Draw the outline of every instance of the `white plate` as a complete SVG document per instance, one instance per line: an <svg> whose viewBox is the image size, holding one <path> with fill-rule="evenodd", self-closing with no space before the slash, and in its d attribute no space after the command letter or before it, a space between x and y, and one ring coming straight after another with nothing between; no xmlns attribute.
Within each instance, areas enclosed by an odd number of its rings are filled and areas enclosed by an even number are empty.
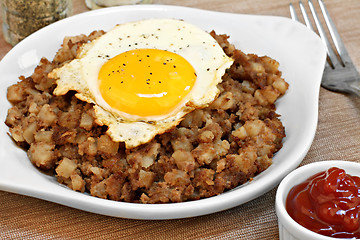
<svg viewBox="0 0 360 240"><path fill-rule="evenodd" d="M6 191L30 196L95 213L112 216L136 219L170 219L197 216L224 210L247 202L265 193L277 185L285 175L298 166L307 152L312 142L316 130L318 114L318 97L320 85L326 54L323 44L317 36L302 25L284 17L246 15L215 12L175 6L149 5L137 5L102 9L81 14L60 21L42 29L28 37L13 48L0 62L0 70L1 76L0 91L0 129L0 189ZM207 31L214 29L217 33L225 33L231 36L230 41L247 53L254 53L260 55L267 55L279 61L283 76L290 85L288 92L277 102L278 112L282 115L281 119L286 129L287 136L284 140L284 146L275 156L272 164L267 170L255 177L253 181L214 197L195 201L159 205L153 204L139 204L119 202L101 199L73 191L58 183L54 177L46 175L37 170L30 162L25 152L14 144L8 135L8 128L4 123L7 113L7 109L11 107L6 98L7 87L15 83L20 75L30 76L42 56L52 59L65 36L83 33L87 34L96 29L110 30L115 24L149 18L172 18L183 19L198 26Z"/></svg>

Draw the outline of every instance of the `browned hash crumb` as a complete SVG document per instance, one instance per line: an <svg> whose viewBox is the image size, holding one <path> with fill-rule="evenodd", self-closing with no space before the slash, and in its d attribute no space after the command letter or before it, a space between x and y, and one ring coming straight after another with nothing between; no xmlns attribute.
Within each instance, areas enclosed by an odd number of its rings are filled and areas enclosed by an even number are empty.
<svg viewBox="0 0 360 240"><path fill-rule="evenodd" d="M62 47L51 62L43 58L30 77L21 76L19 82L8 88L7 97L13 106L8 111L6 122L13 140L26 151L31 162L40 169L53 171L58 181L77 191L88 192L93 196L119 201L143 203L165 203L195 200L220 194L248 181L271 165L273 156L282 146L282 140L285 136L284 128L275 111L274 102L287 91L288 85L281 76L278 62L266 56L262 57L252 54L245 54L229 43L226 35L217 35L214 31L210 34L217 40L227 55L233 58L235 62L223 77L223 82L217 86L221 91L220 95L209 107L189 113L179 126L167 133L158 136L150 142L133 149L125 149L124 144L115 142L106 134L106 127L97 125L94 121L94 113L92 105L78 100L73 91L63 96L54 96L55 81L46 77L50 71L75 58L79 46L103 34L103 31L96 31L87 36L65 37Z"/></svg>

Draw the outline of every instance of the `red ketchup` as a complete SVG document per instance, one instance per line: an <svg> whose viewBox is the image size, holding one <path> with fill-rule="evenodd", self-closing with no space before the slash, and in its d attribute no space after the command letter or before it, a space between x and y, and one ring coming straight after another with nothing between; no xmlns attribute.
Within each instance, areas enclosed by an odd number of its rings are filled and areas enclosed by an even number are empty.
<svg viewBox="0 0 360 240"><path fill-rule="evenodd" d="M311 177L304 182L292 188L286 200L286 209L290 216L297 222L306 228L314 232L327 236L338 238L360 238L360 221L359 217L360 203L360 178L355 176L350 176L342 169L334 167L324 172L319 173Z"/></svg>

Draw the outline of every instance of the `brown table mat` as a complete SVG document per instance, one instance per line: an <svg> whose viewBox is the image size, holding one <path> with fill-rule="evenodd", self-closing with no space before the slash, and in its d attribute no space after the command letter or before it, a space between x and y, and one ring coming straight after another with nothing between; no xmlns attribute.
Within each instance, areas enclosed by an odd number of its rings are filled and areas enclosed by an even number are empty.
<svg viewBox="0 0 360 240"><path fill-rule="evenodd" d="M274 205L276 189L274 189L255 200L237 207L225 211L204 216L177 220L157 221L145 221L116 218L93 214L37 199L0 191L0 239L154 239L278 239L278 229ZM323 160L338 159L360 162L360 99L353 96L330 92L321 88L320 95L318 130L310 150L301 165ZM192 1L170 0L155 0L153 3L179 5L228 12L285 16L289 18L288 0L196 0ZM360 69L360 0L324 0L356 66ZM82 0L74 0L74 15L88 10ZM12 48L5 42L0 32L0 59Z"/></svg>

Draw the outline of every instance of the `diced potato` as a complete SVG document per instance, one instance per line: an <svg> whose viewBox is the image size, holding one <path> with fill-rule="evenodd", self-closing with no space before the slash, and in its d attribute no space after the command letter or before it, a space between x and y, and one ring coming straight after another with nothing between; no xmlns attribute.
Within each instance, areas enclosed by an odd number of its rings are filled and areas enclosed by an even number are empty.
<svg viewBox="0 0 360 240"><path fill-rule="evenodd" d="M259 135L259 134L263 129L265 126L264 122L260 120L255 120L253 121L248 121L244 124L243 128L244 127L248 136L253 137Z"/></svg>
<svg viewBox="0 0 360 240"><path fill-rule="evenodd" d="M98 167L94 167L94 166L89 168L89 174L93 174L93 176L97 178L94 179L98 180L102 180L105 179L108 175L108 171L106 169Z"/></svg>
<svg viewBox="0 0 360 240"><path fill-rule="evenodd" d="M8 111L5 123L10 127L15 126L16 126L22 117L23 115L19 109L15 106L13 107L11 107Z"/></svg>
<svg viewBox="0 0 360 240"><path fill-rule="evenodd" d="M277 99L280 95L279 91L278 91L271 86L267 86L263 89L259 90L261 93L266 99L268 103L273 104Z"/></svg>
<svg viewBox="0 0 360 240"><path fill-rule="evenodd" d="M16 125L18 126L14 126L14 127L9 129L10 132L13 139L17 142L21 142L25 141L25 140L23 136L23 131L21 127L21 125Z"/></svg>
<svg viewBox="0 0 360 240"><path fill-rule="evenodd" d="M217 157L218 156L223 156L227 154L230 148L230 143L226 140L221 140L217 141L214 145Z"/></svg>
<svg viewBox="0 0 360 240"><path fill-rule="evenodd" d="M236 107L236 101L231 92L226 92L226 93L219 96L211 105L212 108L226 110L231 109L235 107Z"/></svg>
<svg viewBox="0 0 360 240"><path fill-rule="evenodd" d="M97 143L97 147L99 151L105 153L113 155L117 153L119 147L119 143L117 142L112 141L112 139L107 135L101 135L98 140Z"/></svg>
<svg viewBox="0 0 360 240"><path fill-rule="evenodd" d="M176 150L172 155L172 156L174 159L175 163L179 169L188 172L194 169L195 167L195 160L193 156L190 152L183 150Z"/></svg>
<svg viewBox="0 0 360 240"><path fill-rule="evenodd" d="M77 174L73 174L70 176L71 180L71 188L76 191L84 192L85 190L85 182L81 176Z"/></svg>
<svg viewBox="0 0 360 240"><path fill-rule="evenodd" d="M257 89L254 94L255 99L257 99L260 105L264 106L268 105L268 101L267 100L262 94L260 90L261 89Z"/></svg>
<svg viewBox="0 0 360 240"><path fill-rule="evenodd" d="M273 82L272 86L276 89L282 94L285 94L286 90L287 91L289 84L283 79L279 77L280 78L278 78Z"/></svg>
<svg viewBox="0 0 360 240"><path fill-rule="evenodd" d="M245 128L244 127L244 126L241 127L232 132L232 135L235 137L243 140L248 136Z"/></svg>
<svg viewBox="0 0 360 240"><path fill-rule="evenodd" d="M58 175L65 178L70 178L70 177L75 170L77 169L77 165L76 162L67 158L63 158L59 163L55 170Z"/></svg>
<svg viewBox="0 0 360 240"><path fill-rule="evenodd" d="M42 142L38 142L36 143L32 143L29 148L28 153L29 158L36 166L45 170L51 169L55 164L55 158L54 151L55 145Z"/></svg>
<svg viewBox="0 0 360 240"><path fill-rule="evenodd" d="M265 68L266 72L268 73L272 73L274 74L278 72L279 64L277 61L267 56L264 56L260 58L261 60L261 62Z"/></svg>
<svg viewBox="0 0 360 240"><path fill-rule="evenodd" d="M140 170L139 175L139 179L140 187L142 187L149 188L152 184L154 181L155 177L155 173L153 172L149 172L142 170Z"/></svg>
<svg viewBox="0 0 360 240"><path fill-rule="evenodd" d="M246 81L246 80L242 82L242 90L245 92L252 94L255 92L256 88L256 86L252 83L248 81Z"/></svg>
<svg viewBox="0 0 360 240"><path fill-rule="evenodd" d="M108 194L107 195L106 188L106 180L104 180L98 183L93 183L90 188L90 194L97 197L106 199Z"/></svg>
<svg viewBox="0 0 360 240"><path fill-rule="evenodd" d="M46 104L42 106L38 114L38 117L41 122L44 126L49 126L56 121L57 117L57 116L52 110L49 104Z"/></svg>
<svg viewBox="0 0 360 240"><path fill-rule="evenodd" d="M228 155L228 158L232 160L238 167L240 171L244 172L246 174L250 172L248 171L254 171L251 169L256 168L256 165L254 164L257 157L256 152L254 151L249 151L247 152L242 152L238 155L232 154L234 155ZM250 150L250 148L247 149Z"/></svg>
<svg viewBox="0 0 360 240"><path fill-rule="evenodd" d="M10 102L14 103L19 102L24 100L25 94L23 86L19 85L13 85L9 87L7 91L7 98Z"/></svg>
<svg viewBox="0 0 360 240"><path fill-rule="evenodd" d="M217 158L216 151L214 148L213 144L205 143L201 143L203 144L199 144L192 152L192 153L196 160L200 165L209 164L216 158Z"/></svg>
<svg viewBox="0 0 360 240"><path fill-rule="evenodd" d="M72 129L76 128L79 124L79 123L81 116L81 111L75 110L76 111L62 112L60 115L58 119L58 124L63 127L70 129Z"/></svg>
<svg viewBox="0 0 360 240"><path fill-rule="evenodd" d="M78 152L81 156L82 155L86 154L90 156L95 156L97 153L97 146L96 139L90 137L85 141L80 144L79 143Z"/></svg>
<svg viewBox="0 0 360 240"><path fill-rule="evenodd" d="M184 186L189 184L190 183L190 179L189 175L185 172L180 170L174 169L170 172L167 172L164 177L164 180L168 183L173 186L177 186L179 185Z"/></svg>
<svg viewBox="0 0 360 240"><path fill-rule="evenodd" d="M53 132L52 130L47 131L43 130L45 131L40 131L36 132L34 136L35 140L35 141L40 142L44 142L49 143L53 142L52 138Z"/></svg>
<svg viewBox="0 0 360 240"><path fill-rule="evenodd" d="M82 128L84 128L86 130L90 130L92 127L94 123L94 119L88 114L84 112L85 113L82 113L79 126Z"/></svg>
<svg viewBox="0 0 360 240"><path fill-rule="evenodd" d="M25 128L23 132L23 136L26 142L30 144L31 143L34 141L34 135L37 129L37 123L35 122L30 123L26 128Z"/></svg>
<svg viewBox="0 0 360 240"><path fill-rule="evenodd" d="M206 143L207 141L207 143L212 142L215 136L214 135L210 130L206 130L199 134L198 139L198 141L202 143Z"/></svg>

